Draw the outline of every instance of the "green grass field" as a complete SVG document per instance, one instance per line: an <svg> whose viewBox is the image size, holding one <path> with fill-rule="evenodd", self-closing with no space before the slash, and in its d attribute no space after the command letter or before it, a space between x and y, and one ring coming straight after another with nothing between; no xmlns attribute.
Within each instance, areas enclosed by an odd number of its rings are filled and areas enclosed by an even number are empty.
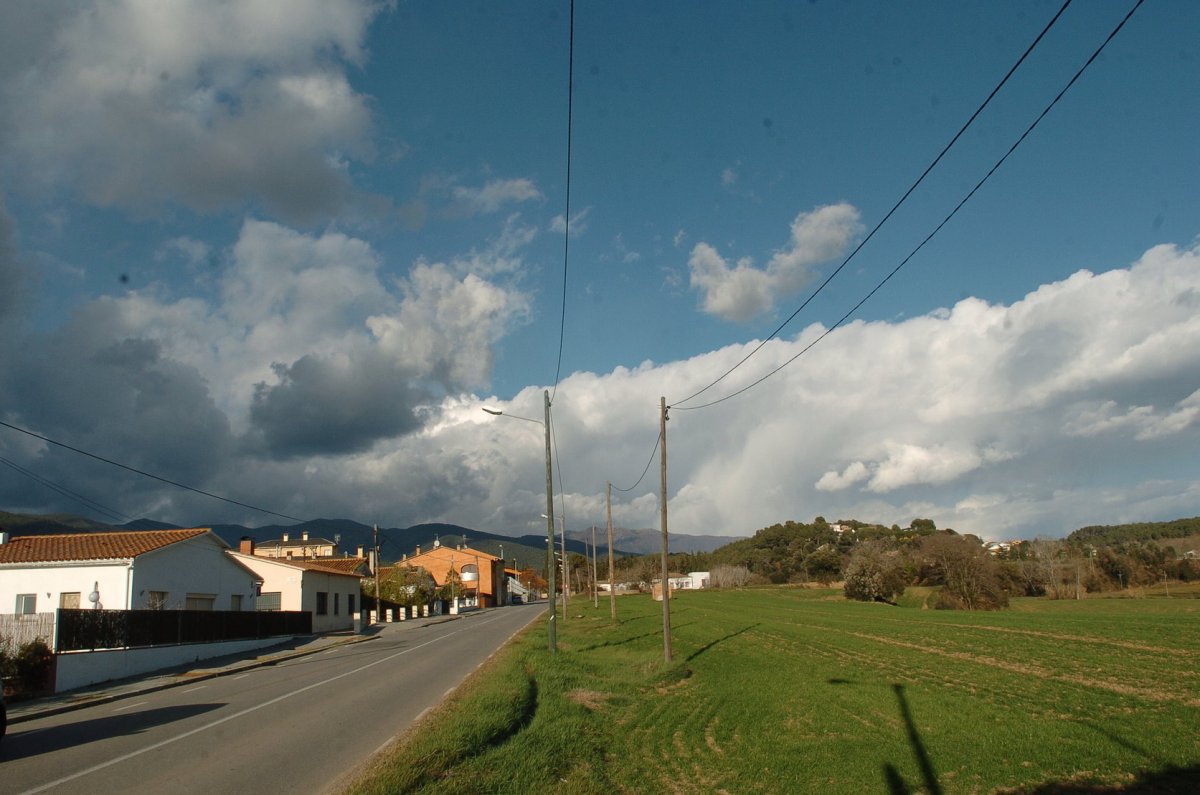
<svg viewBox="0 0 1200 795"><path fill-rule="evenodd" d="M571 601L571 619L559 622L559 655L547 654L544 621L534 625L394 748L354 787L357 792L780 792L1200 792L1200 600L1176 588L1170 599L1018 600L1005 612L970 613L921 609L923 594L909 593L902 607L846 602L834 591L780 588L683 593L672 601L673 662L663 662L660 604L645 596L619 598L619 623L611 624L607 602Z"/></svg>

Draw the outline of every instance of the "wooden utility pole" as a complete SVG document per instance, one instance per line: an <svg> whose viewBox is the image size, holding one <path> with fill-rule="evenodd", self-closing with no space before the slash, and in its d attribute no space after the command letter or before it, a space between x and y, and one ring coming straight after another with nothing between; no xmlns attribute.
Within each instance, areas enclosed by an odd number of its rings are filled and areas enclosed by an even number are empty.
<svg viewBox="0 0 1200 795"><path fill-rule="evenodd" d="M608 579L610 587L610 608L611 620L615 622L617 618L617 612L615 594L613 538L613 531L611 501L611 482L606 482L607 506L608 558Z"/></svg>
<svg viewBox="0 0 1200 795"><path fill-rule="evenodd" d="M668 418L665 397L660 397L660 431L661 465L660 515L661 527L661 574L664 650L664 660L669 663L672 659L670 624L670 595L668 557L669 549L668 530L667 495L667 448L666 425Z"/></svg>

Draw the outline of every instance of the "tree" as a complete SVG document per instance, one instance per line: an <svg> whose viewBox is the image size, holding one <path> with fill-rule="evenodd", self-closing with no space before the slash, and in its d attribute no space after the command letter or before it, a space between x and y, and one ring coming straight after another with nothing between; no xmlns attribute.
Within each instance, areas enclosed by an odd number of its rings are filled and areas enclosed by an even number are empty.
<svg viewBox="0 0 1200 795"><path fill-rule="evenodd" d="M922 538L919 548L928 580L941 581L942 587L936 606L945 609L996 609L1008 606L1008 597L1003 588L996 560L989 555L975 536L961 536L951 531L944 531Z"/></svg>
<svg viewBox="0 0 1200 795"><path fill-rule="evenodd" d="M844 592L847 598L863 601L874 601L893 603L893 599L903 593L906 585L903 562L898 552L887 548L883 542L864 542L858 546L851 555L844 572Z"/></svg>
<svg viewBox="0 0 1200 795"><path fill-rule="evenodd" d="M751 576L748 568L743 565L719 564L711 568L710 575L710 586L714 588L740 588L747 584Z"/></svg>

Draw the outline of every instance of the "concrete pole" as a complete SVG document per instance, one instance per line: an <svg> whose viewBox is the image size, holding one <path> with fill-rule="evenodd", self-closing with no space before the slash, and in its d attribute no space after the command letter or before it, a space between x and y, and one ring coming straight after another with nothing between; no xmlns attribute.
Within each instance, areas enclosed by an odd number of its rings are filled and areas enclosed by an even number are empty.
<svg viewBox="0 0 1200 795"><path fill-rule="evenodd" d="M667 448L666 425L668 418L665 397L660 397L660 404L661 484L660 501L661 540L661 571L664 653L664 660L669 663L672 659L670 623L670 597L668 555L669 551L668 532L667 491Z"/></svg>
<svg viewBox="0 0 1200 795"><path fill-rule="evenodd" d="M547 521L547 563L549 606L548 627L548 640L549 650L552 655L557 653L556 636L556 618L557 612L555 594L555 567L553 559L554 547L554 534L553 477L551 451L550 398L548 388L544 393L544 409L545 419L544 423L546 455L546 483L547 505L546 513Z"/></svg>
<svg viewBox="0 0 1200 795"><path fill-rule="evenodd" d="M611 504L611 482L606 482L607 502L607 520L608 542L608 578L610 586L610 608L611 620L615 622L617 619L617 611L615 595L614 568L613 535L613 530Z"/></svg>

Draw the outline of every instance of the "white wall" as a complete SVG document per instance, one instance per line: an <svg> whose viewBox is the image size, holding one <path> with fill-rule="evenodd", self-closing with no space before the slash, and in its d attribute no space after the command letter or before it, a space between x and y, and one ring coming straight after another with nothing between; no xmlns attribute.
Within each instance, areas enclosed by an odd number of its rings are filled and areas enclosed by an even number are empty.
<svg viewBox="0 0 1200 795"><path fill-rule="evenodd" d="M37 598L36 612L52 612L58 608L61 592L80 592L80 608L91 608L87 595L98 587L102 607L106 609L129 609L126 600L129 578L128 564L106 561L101 563L68 565L25 564L20 568L0 568L0 613L15 613L16 594L35 593Z"/></svg>
<svg viewBox="0 0 1200 795"><path fill-rule="evenodd" d="M226 554L226 547L213 535L202 535L143 554L135 561L131 600L133 609L146 609L151 591L164 591L169 594L165 609L185 609L187 593L216 594L213 610L232 610L232 594L242 595L242 610L254 610L256 578L251 572L240 566Z"/></svg>
<svg viewBox="0 0 1200 795"><path fill-rule="evenodd" d="M302 572L304 576L303 601L301 609L313 612L313 631L317 633L352 629L354 616L350 614L348 607L348 597L354 594L355 608L356 612L361 606L361 590L360 577L341 575L306 570ZM327 614L323 616L316 614L317 599L316 595L318 591L328 593ZM335 601L338 609L335 615ZM335 600L334 593L340 596Z"/></svg>
<svg viewBox="0 0 1200 795"><path fill-rule="evenodd" d="M61 692L107 681L120 679L201 660L273 646L286 641L286 636L273 638L241 640L207 644L191 644L144 648L64 653L57 655L55 692Z"/></svg>
<svg viewBox="0 0 1200 795"><path fill-rule="evenodd" d="M356 613L361 607L361 579L355 575L332 574L299 568L276 559L255 556L232 551L227 554L250 568L263 579L262 592L279 592L281 596L281 611L307 611L313 614L313 631L317 633L352 629L355 616L349 613L349 597L353 594ZM328 593L327 615L316 615L318 591ZM334 613L335 601L338 609Z"/></svg>

